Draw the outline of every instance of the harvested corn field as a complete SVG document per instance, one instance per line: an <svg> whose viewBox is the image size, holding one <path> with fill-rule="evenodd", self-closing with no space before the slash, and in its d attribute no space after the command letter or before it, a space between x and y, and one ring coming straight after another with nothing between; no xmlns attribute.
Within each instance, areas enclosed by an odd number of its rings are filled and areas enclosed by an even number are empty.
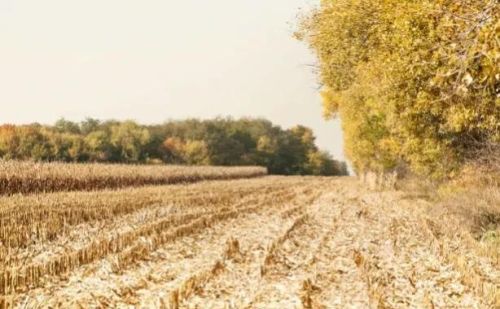
<svg viewBox="0 0 500 309"><path fill-rule="evenodd" d="M194 184L134 188L125 190L92 192L63 192L24 196L3 197L0 201L0 307L7 308L331 308L495 308L499 303L500 274L498 258L479 254L474 246L479 244L463 235L445 233L441 218L431 218L426 210L432 206L424 200L410 199L400 192L369 192L353 178L290 177L266 176L261 178L199 182Z"/></svg>
<svg viewBox="0 0 500 309"><path fill-rule="evenodd" d="M205 180L248 178L266 175L267 169L260 167L220 167L206 166L202 167L188 166L131 165L107 164L81 164L4 161L0 161L0 195L9 195L19 193L36 193L66 191L87 191L103 189L121 188L135 186L187 183Z"/></svg>

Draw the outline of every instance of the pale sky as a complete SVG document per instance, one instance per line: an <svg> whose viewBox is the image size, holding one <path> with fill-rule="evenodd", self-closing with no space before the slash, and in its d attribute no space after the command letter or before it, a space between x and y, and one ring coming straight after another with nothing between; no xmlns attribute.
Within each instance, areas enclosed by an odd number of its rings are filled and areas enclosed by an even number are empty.
<svg viewBox="0 0 500 309"><path fill-rule="evenodd" d="M168 119L181 119L190 117L207 118L218 116L240 116L263 117L285 127L302 124L313 128L321 148L328 150L337 158L343 159L341 130L338 121L326 122L322 118L317 79L310 65L316 61L303 43L296 41L291 37L299 8L307 9L317 4L318 0L116 0L0 0L0 123L54 123L60 116L77 122L88 116L101 119L133 119L142 123L160 123Z"/></svg>

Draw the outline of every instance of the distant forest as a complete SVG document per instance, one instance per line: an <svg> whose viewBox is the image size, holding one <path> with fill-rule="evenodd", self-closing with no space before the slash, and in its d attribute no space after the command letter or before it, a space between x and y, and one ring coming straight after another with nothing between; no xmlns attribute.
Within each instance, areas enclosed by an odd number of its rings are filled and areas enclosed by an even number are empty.
<svg viewBox="0 0 500 309"><path fill-rule="evenodd" d="M334 160L328 152L319 150L315 143L315 137L312 130L303 126L298 126L285 130L264 119L241 119L219 118L212 120L200 120L194 119L179 121L171 121L157 125L141 125L133 121L102 121L89 118L81 122L74 122L62 119L50 126L37 124L23 125L0 125L0 158L19 160L76 162L154 163L233 166L240 165L257 165L267 167L270 174L297 175L348 175L346 163Z"/></svg>

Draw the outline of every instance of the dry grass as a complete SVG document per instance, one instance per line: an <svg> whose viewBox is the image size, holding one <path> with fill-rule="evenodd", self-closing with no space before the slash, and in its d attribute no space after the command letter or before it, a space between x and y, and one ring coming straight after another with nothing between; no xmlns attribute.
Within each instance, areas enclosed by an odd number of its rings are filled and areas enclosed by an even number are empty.
<svg viewBox="0 0 500 309"><path fill-rule="evenodd" d="M426 219L422 223L422 228L429 230L438 245L443 257L460 272L462 282L471 289L482 295L485 300L495 308L500 308L500 287L497 282L485 278L484 272L497 272L500 268L500 157L490 156L488 160L482 160L468 165L451 181L440 184L433 183L422 179L414 179L400 183L400 187L405 193L405 197L414 200L423 198L428 201L423 207ZM492 265L492 270L480 269L481 262ZM478 257L477 262L471 262L471 257Z"/></svg>
<svg viewBox="0 0 500 309"><path fill-rule="evenodd" d="M467 235L470 238L473 245L479 253L488 257L498 266L500 265L500 157L494 165L483 165L473 164L466 167L456 179L451 182L441 186L437 191L437 201L430 210L431 216L437 218L447 218L448 222L443 227L444 232L449 234L458 233Z"/></svg>
<svg viewBox="0 0 500 309"><path fill-rule="evenodd" d="M0 161L0 195L10 195L18 193L26 194L65 191L87 191L149 185L158 185L195 182L202 180L218 180L256 177L266 175L267 169L260 167L214 167L206 166L202 167L184 166L132 165L90 164L44 163L9 161Z"/></svg>
<svg viewBox="0 0 500 309"><path fill-rule="evenodd" d="M440 200L429 205L427 212L428 218L424 224L431 232L439 246L442 255L460 274L462 282L471 289L477 291L485 300L495 308L500 308L500 287L498 281L490 279L500 268L500 189L496 187L471 187L466 190L449 185L445 191L440 193ZM481 265L492 265L485 268ZM470 259L476 257L474 261Z"/></svg>

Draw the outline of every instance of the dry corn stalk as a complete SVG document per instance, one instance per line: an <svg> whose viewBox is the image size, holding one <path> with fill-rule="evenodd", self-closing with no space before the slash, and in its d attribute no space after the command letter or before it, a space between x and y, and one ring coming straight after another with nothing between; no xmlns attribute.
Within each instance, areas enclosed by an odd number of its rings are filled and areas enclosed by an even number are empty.
<svg viewBox="0 0 500 309"><path fill-rule="evenodd" d="M265 276L268 272L270 266L276 262L276 257L277 251L282 244L289 238L291 233L296 229L305 223L306 223L309 217L307 214L305 214L295 219L291 226L285 231L285 233L273 241L269 247L265 258L261 267L261 276Z"/></svg>
<svg viewBox="0 0 500 309"><path fill-rule="evenodd" d="M166 166L94 164L48 163L43 163L12 161L0 161L0 195L9 195L18 193L22 194L64 191L86 191L110 188L119 188L135 186L169 184L194 182L202 180L222 180L263 176L267 174L266 168L258 167L214 167Z"/></svg>

